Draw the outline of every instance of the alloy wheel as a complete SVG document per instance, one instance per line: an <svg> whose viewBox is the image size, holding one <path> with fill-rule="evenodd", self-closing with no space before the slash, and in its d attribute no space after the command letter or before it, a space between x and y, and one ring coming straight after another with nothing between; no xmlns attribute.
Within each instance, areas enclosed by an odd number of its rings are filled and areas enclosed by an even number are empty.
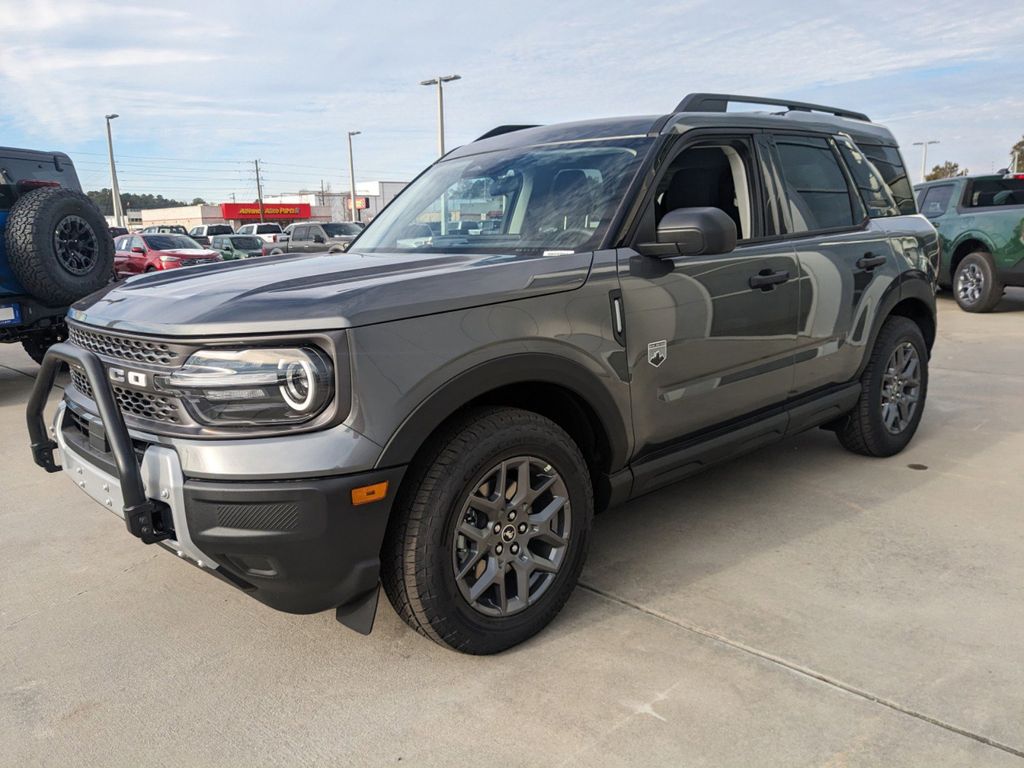
<svg viewBox="0 0 1024 768"><path fill-rule="evenodd" d="M965 304L974 304L978 302L983 294L985 283L985 276L978 264L970 263L958 273L956 290L959 298Z"/></svg>
<svg viewBox="0 0 1024 768"><path fill-rule="evenodd" d="M55 253L58 261L64 269L72 274L81 275L89 273L97 263L99 252L99 245L94 231L85 219L74 215L64 216L58 223L53 236Z"/></svg>
<svg viewBox="0 0 1024 768"><path fill-rule="evenodd" d="M915 346L909 342L902 342L893 351L888 360L882 381L881 413L883 425L890 434L901 434L912 421L916 412L920 397L921 365L920 357Z"/></svg>
<svg viewBox="0 0 1024 768"><path fill-rule="evenodd" d="M567 557L571 530L571 507L565 482L557 471L545 460L531 456L520 456L503 460L481 475L461 508L453 539L452 554L455 578L460 592L472 609L488 616L501 617L515 614L534 604L550 587Z"/></svg>

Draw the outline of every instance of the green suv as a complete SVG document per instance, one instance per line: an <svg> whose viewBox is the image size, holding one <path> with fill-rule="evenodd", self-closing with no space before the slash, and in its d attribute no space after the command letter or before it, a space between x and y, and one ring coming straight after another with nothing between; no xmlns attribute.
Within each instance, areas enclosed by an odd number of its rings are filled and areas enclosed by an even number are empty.
<svg viewBox="0 0 1024 768"><path fill-rule="evenodd" d="M938 279L941 287L952 290L961 309L971 312L988 312L998 304L1006 286L1024 286L1024 174L1004 174L944 179L915 186L920 212L930 219L940 235L942 254Z"/></svg>

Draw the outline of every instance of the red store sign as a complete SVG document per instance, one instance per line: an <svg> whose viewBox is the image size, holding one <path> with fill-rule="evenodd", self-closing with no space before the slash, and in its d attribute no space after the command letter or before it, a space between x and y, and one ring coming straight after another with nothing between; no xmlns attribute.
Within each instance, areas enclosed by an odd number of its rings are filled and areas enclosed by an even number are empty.
<svg viewBox="0 0 1024 768"><path fill-rule="evenodd" d="M263 204L263 218L268 220L279 219L307 219L311 217L311 205L307 203L300 203L296 204ZM261 216L259 203L221 203L221 216L226 220L259 220Z"/></svg>

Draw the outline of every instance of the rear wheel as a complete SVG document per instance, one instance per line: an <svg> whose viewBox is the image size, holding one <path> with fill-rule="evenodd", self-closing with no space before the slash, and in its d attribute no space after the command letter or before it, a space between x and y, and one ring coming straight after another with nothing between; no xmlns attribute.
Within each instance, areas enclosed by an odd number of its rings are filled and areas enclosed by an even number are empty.
<svg viewBox="0 0 1024 768"><path fill-rule="evenodd" d="M1000 302L1004 292L1004 286L997 277L989 254L982 252L975 252L966 256L957 267L954 278L954 296L961 309L970 312L989 312Z"/></svg>
<svg viewBox="0 0 1024 768"><path fill-rule="evenodd" d="M67 328L62 324L60 326L43 331L37 332L22 341L23 349L37 364L41 364L47 350L54 344L67 340Z"/></svg>
<svg viewBox="0 0 1024 768"><path fill-rule="evenodd" d="M498 653L533 636L553 619L574 589L585 558L593 510L593 496L587 466L576 444L558 425L535 413L509 408L490 408L473 411L449 426L434 439L412 469L394 511L382 558L383 584L391 602L408 625L437 642L468 654Z"/></svg>
<svg viewBox="0 0 1024 768"><path fill-rule="evenodd" d="M920 422L927 393L928 376L926 343L918 325L908 318L893 316L886 320L877 338L868 363L861 377L862 392L856 406L838 425L837 435L842 445L850 451L868 456L885 457L901 452L911 440Z"/></svg>

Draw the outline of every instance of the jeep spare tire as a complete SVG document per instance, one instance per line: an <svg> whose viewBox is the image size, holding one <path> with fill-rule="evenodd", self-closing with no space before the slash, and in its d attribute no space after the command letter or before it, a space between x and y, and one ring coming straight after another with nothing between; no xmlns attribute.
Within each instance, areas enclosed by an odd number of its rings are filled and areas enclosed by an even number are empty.
<svg viewBox="0 0 1024 768"><path fill-rule="evenodd" d="M13 206L8 217L5 237L9 264L13 273L29 293L45 304L52 306L65 306L106 286L113 271L113 242L103 215L87 196L74 190L58 187L45 187L25 193Z"/></svg>

